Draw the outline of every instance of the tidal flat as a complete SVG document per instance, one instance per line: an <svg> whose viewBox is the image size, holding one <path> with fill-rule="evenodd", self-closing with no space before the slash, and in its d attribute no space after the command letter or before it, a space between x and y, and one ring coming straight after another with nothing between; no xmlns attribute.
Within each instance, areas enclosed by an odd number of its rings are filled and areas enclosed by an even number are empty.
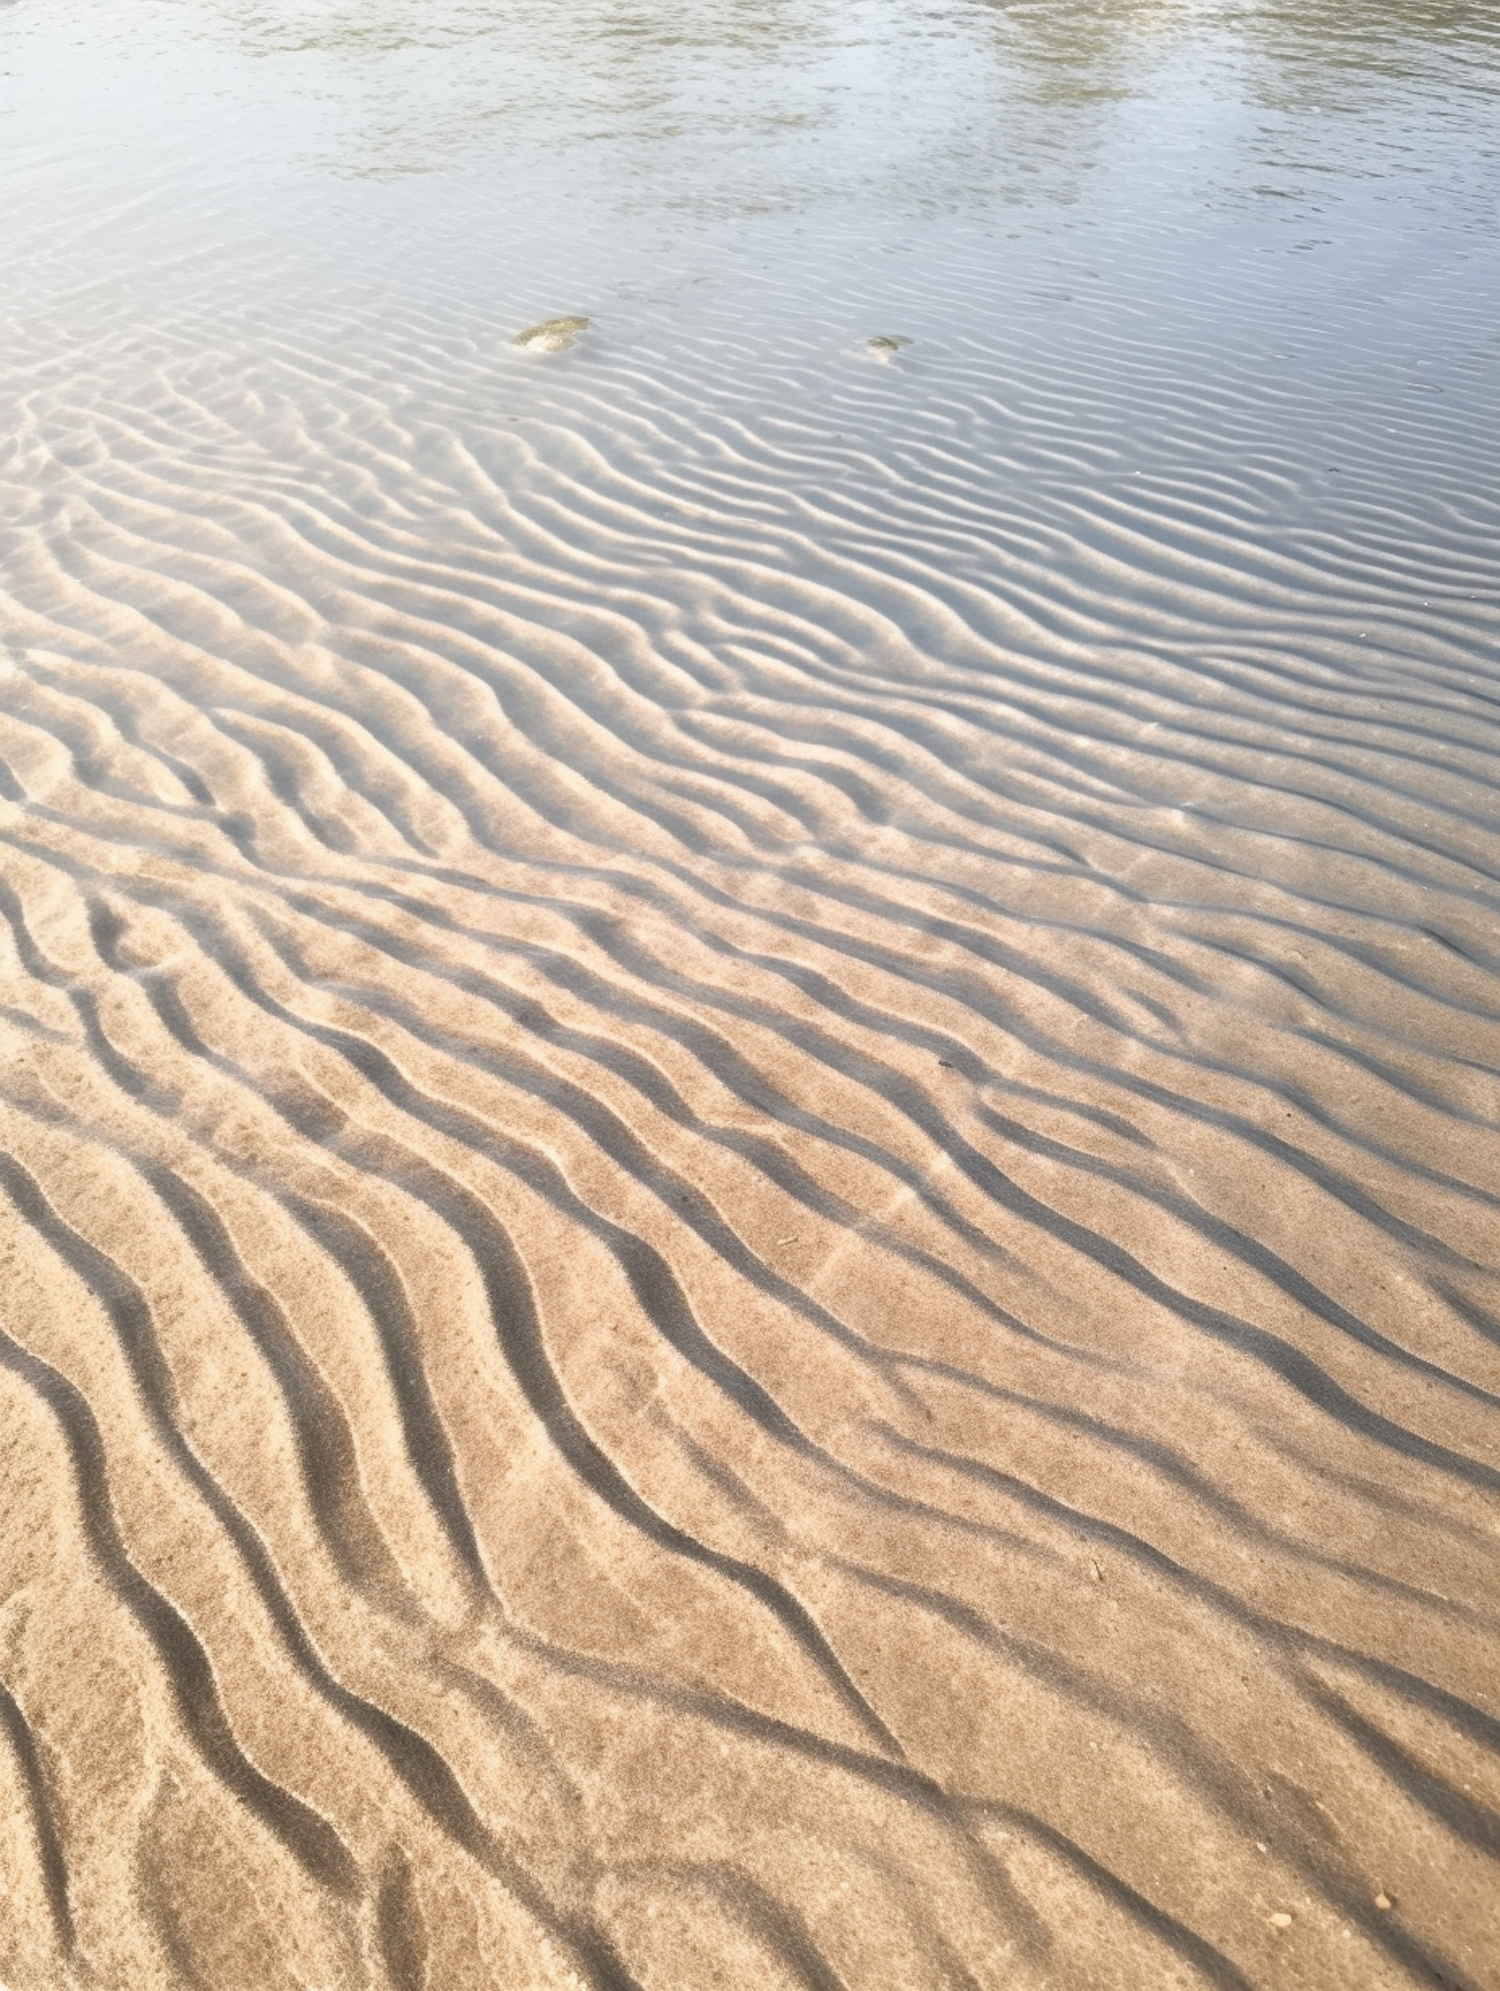
<svg viewBox="0 0 1500 1991"><path fill-rule="evenodd" d="M575 0L9 0L0 23L0 1991L1498 1991L1500 1935L1500 12L1441 0Z"/></svg>

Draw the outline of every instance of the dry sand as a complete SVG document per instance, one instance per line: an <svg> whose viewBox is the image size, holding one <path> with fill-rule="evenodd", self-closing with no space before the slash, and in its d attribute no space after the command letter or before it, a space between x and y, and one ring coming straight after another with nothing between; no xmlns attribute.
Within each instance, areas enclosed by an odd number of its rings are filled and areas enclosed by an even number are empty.
<svg viewBox="0 0 1500 1991"><path fill-rule="evenodd" d="M1105 324L1027 353L917 335L918 282L843 336L817 325L774 352L724 319L688 353L668 325L613 346L608 301L565 293L570 350L516 349L524 308L451 346L414 310L375 360L328 322L158 307L157 345L98 306L77 351L37 325L12 353L0 602L0 1977L8 1991L470 1991L565 1987L1027 1991L1500 1986L1500 817L1500 710L1491 644L1495 505L1465 453L1474 402L1406 402L1379 424L1352 397L1333 483L1314 383L1289 401L1230 351L1208 386Z"/></svg>

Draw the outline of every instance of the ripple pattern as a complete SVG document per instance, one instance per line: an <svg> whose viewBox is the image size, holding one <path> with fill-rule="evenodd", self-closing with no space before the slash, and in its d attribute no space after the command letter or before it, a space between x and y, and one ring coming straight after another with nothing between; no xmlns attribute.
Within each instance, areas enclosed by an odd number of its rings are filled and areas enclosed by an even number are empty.
<svg viewBox="0 0 1500 1991"><path fill-rule="evenodd" d="M1496 1564L1500 1465L1500 691L1491 644L1496 505L1458 398L1392 390L1377 419L1303 375L1268 385L1253 359L1154 356L1100 304L1061 344L1010 354L980 332L880 355L810 333L771 349L723 317L690 350L650 329L612 340L608 314L552 357L414 316L382 357L330 317L226 347L186 313L153 354L102 324L82 350L16 352L0 528L0 1267L0 1562L0 1973L8 1985L792 1987L1495 1986L1500 1803Z"/></svg>

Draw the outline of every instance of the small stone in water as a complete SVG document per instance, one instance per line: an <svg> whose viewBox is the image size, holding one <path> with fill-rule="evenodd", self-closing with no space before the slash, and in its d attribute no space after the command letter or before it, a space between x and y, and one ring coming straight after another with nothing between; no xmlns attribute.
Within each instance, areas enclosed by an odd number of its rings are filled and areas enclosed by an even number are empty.
<svg viewBox="0 0 1500 1991"><path fill-rule="evenodd" d="M587 316L569 315L547 320L527 328L515 335L512 343L532 351L551 352L565 350L574 344L578 334L589 326L590 321Z"/></svg>
<svg viewBox="0 0 1500 1991"><path fill-rule="evenodd" d="M1283 1929L1291 1926L1293 1917L1285 1912L1278 1911L1269 1917L1270 1925L1278 1929Z"/></svg>

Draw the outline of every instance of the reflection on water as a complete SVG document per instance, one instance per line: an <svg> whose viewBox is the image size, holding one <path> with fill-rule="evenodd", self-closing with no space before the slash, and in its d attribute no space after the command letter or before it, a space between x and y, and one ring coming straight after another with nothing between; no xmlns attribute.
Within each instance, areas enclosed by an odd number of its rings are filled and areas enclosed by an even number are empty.
<svg viewBox="0 0 1500 1991"><path fill-rule="evenodd" d="M1312 4L1205 5L1186 1L954 0L920 8L893 0L706 0L671 8L524 0L505 6L472 0L252 0L128 0L112 9L21 0L3 20L11 143L48 145L75 131L159 144L199 126L230 129L262 166L386 180L452 170L526 173L528 195L717 214L801 210L831 201L875 201L913 214L989 201L1073 201L1096 165L1129 171L1131 158L1175 144L1205 153L1204 184L1233 182L1241 170L1247 112L1378 121L1398 101L1407 120L1423 105L1433 120L1429 158L1382 147L1379 131L1307 130L1322 170L1429 172L1456 138L1454 105L1495 92L1496 10L1421 0L1312 0Z"/></svg>

